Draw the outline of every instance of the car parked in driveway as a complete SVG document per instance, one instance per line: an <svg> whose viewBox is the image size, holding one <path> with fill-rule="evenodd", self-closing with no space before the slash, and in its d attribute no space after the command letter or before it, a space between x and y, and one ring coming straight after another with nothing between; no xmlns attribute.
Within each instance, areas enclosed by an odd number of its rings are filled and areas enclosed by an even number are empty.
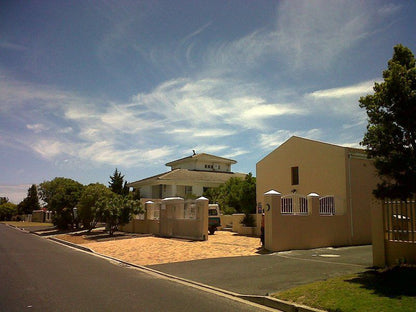
<svg viewBox="0 0 416 312"><path fill-rule="evenodd" d="M213 235L217 229L217 228L221 226L221 224L220 213L218 204L209 204L208 213L208 228L209 234Z"/></svg>

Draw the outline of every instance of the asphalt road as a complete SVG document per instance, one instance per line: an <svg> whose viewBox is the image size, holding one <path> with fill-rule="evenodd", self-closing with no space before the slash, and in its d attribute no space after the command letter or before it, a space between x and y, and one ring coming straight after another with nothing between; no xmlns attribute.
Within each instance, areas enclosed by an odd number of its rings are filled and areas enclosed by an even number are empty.
<svg viewBox="0 0 416 312"><path fill-rule="evenodd" d="M155 265L149 266L150 268L190 280L233 292L248 295L265 295L327 278L361 272L372 266L372 246L356 246L340 248L323 248L307 250L297 250L253 256L210 259Z"/></svg>
<svg viewBox="0 0 416 312"><path fill-rule="evenodd" d="M182 311L263 311L262 307L235 300L203 290L127 267L56 243L38 236L10 228L0 223L0 311Z"/></svg>

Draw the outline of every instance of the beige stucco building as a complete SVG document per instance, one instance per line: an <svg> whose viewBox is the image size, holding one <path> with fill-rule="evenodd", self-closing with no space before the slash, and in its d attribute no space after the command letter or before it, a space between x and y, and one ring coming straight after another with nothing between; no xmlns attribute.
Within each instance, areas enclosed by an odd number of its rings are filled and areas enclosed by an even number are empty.
<svg viewBox="0 0 416 312"><path fill-rule="evenodd" d="M278 191L281 195L278 207L279 211L273 214L274 222L269 221L269 247L273 250L282 250L331 246L366 244L371 243L371 233L370 204L373 197L372 192L376 185L378 180L372 161L367 159L365 150L334 145L293 136L257 163L256 168L258 208L264 208L269 204L265 202L265 193L271 190ZM311 198L319 197L319 201L314 200L314 209L312 205ZM290 207L288 201L284 198L290 199ZM314 195L309 199L308 194Z"/></svg>
<svg viewBox="0 0 416 312"><path fill-rule="evenodd" d="M208 188L217 187L227 181L232 177L244 178L247 174L239 173L235 173L231 171L232 165L238 163L234 160L203 153L198 154L194 153L193 155L172 161L166 164L172 170L160 174L127 184L134 189L140 189L140 194L142 198L159 199L178 196L183 198L196 197L202 196L203 192Z"/></svg>

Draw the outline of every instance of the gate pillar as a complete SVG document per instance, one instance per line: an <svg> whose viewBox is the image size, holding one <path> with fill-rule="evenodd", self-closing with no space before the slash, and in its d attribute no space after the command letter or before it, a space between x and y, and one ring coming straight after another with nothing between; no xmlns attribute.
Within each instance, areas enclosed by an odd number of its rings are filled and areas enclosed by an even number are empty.
<svg viewBox="0 0 416 312"><path fill-rule="evenodd" d="M278 223L277 220L280 215L281 211L281 193L274 190L270 190L264 194L264 201L265 205L264 209L265 213L265 221L264 225L265 235L265 249L272 251L278 251L278 230L275 225Z"/></svg>

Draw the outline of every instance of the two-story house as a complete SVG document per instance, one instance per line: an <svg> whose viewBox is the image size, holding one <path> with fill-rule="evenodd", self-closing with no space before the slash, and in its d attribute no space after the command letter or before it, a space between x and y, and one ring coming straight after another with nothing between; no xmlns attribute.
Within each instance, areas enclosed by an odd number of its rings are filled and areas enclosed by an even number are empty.
<svg viewBox="0 0 416 312"><path fill-rule="evenodd" d="M142 198L162 199L163 198L179 196L185 198L196 196L201 196L206 189L219 186L227 181L232 177L245 178L246 174L242 173L235 173L231 171L231 165L238 163L234 160L203 153L198 154L194 152L193 155L172 161L165 165L171 167L171 171L166 172L134 182L128 184L129 187L140 190L140 194Z"/></svg>
<svg viewBox="0 0 416 312"><path fill-rule="evenodd" d="M332 246L367 244L371 243L371 223L370 208L373 197L372 192L379 180L372 161L367 158L366 150L340 146L293 136L259 161L256 166L257 200L259 207L266 207L265 198L265 193L271 190L278 191L282 196L280 211L276 214L281 222L272 223L275 227L274 236L275 244L274 251ZM319 196L319 207L314 212L309 205L306 195L312 195Z"/></svg>

